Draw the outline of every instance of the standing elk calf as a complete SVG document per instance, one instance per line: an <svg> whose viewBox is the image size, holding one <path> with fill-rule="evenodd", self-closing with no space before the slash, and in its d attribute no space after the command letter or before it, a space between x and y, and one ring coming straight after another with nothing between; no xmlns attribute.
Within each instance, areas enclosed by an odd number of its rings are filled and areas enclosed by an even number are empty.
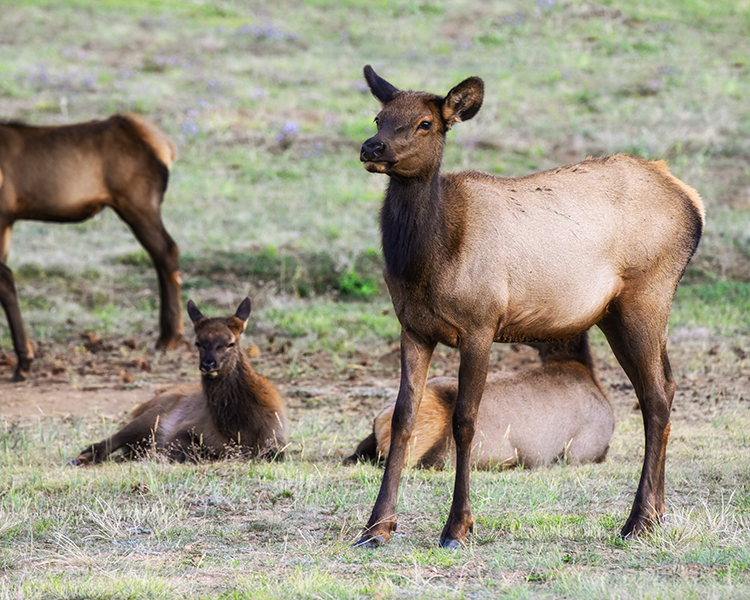
<svg viewBox="0 0 750 600"><path fill-rule="evenodd" d="M395 526L398 485L436 343L459 348L458 393L451 423L457 450L453 501L440 541L442 547L459 548L473 524L470 500L471 448L493 342L542 342L571 338L596 324L605 334L613 352L633 384L642 410L645 434L645 453L639 486L621 535L628 538L652 527L664 512L665 453L670 429L670 412L675 386L666 352L668 318L675 289L701 237L705 215L699 194L673 176L663 162L652 162L622 154L583 162L519 178L501 178L478 172L440 173L446 133L455 123L475 117L482 104L485 86L479 77L469 77L444 97L424 92L400 91L367 66L363 71L370 90L383 106L376 118L377 133L362 144L360 157L367 171L390 176L380 215L386 281L401 328L401 383L393 415L392 436L381 488L369 520L357 545L373 547L386 542Z"/></svg>
<svg viewBox="0 0 750 600"><path fill-rule="evenodd" d="M106 120L54 127L39 127L16 123L0 123L0 301L6 313L18 361L13 377L14 382L24 380L28 376L33 358L33 351L26 335L18 303L13 274L7 264L13 223L21 219L60 222L79 222L91 218L106 206L111 206L128 225L150 256L158 275L161 302L160 333L156 346L161 350L177 347L183 330L180 306L179 254L177 246L164 227L160 211L175 153L173 145L153 123L134 115L115 115Z"/></svg>
<svg viewBox="0 0 750 600"><path fill-rule="evenodd" d="M235 315L227 318L205 318L192 301L188 302L188 312L194 326L200 362L201 386L181 387L158 395L135 409L131 421L111 437L87 447L71 463L78 466L101 462L118 449L123 449L131 458L152 448L164 453L170 460L178 461L221 458L235 452L243 456L280 457L286 444L286 418L283 400L269 380L255 373L240 346L240 337L245 328L251 309L250 299L246 298L240 305Z"/></svg>
<svg viewBox="0 0 750 600"><path fill-rule="evenodd" d="M614 427L614 413L596 377L586 332L570 341L537 345L543 365L512 373L497 373L488 375L477 417L470 459L471 465L479 469L508 468L519 466L533 468L551 464L560 459L571 465L605 460ZM441 469L450 459L455 464L455 448L451 426L451 421L458 394L457 378L441 377L428 380L416 417L406 456L407 465ZM395 404L390 404L374 420L373 433L362 441L347 462L363 459L376 460L380 457L387 458L390 444L392 417Z"/></svg>

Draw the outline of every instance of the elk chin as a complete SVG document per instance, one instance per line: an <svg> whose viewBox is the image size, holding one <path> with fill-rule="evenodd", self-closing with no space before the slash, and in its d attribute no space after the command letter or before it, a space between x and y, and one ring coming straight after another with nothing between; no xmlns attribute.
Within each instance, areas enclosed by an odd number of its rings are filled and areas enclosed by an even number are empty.
<svg viewBox="0 0 750 600"><path fill-rule="evenodd" d="M378 161L379 162L371 161L364 162L364 167L368 172L375 173L388 174L393 167L395 163Z"/></svg>

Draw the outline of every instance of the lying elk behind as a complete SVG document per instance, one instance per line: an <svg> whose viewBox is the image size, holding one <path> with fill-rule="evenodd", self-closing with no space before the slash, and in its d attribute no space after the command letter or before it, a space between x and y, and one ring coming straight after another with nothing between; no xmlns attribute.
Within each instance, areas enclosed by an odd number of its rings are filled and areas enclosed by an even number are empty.
<svg viewBox="0 0 750 600"><path fill-rule="evenodd" d="M116 115L106 120L55 127L38 127L15 123L0 123L0 300L7 316L18 362L13 377L16 382L28 377L34 351L27 339L18 303L13 275L7 264L12 225L20 219L62 222L80 222L93 216L106 206L111 206L128 225L151 257L158 275L161 302L160 331L157 348L164 349L176 347L182 332L177 246L165 229L161 219L160 208L167 186L169 171L175 156L174 146L155 125L140 117Z"/></svg>
<svg viewBox="0 0 750 600"><path fill-rule="evenodd" d="M697 193L669 173L666 165L620 154L523 177L505 179L478 172L439 173L446 133L454 123L472 118L480 109L484 93L482 80L471 76L443 96L396 89L367 66L363 72L372 93L383 105L376 119L377 134L363 143L360 157L368 171L390 176L381 212L382 245L386 265L384 274L401 327L401 383L394 411L390 449L379 495L358 545L374 547L388 540L395 526L398 485L435 345L440 342L460 349L458 394L451 424L457 449L455 486L451 509L440 539L443 547L458 548L473 525L470 501L470 453L492 342L546 341L570 338L598 324L633 384L641 406L645 432L645 455L641 476L631 513L622 530L622 536L633 536L651 527L664 512L664 463L675 387L666 352L667 325L674 291L699 241L703 226L703 206Z"/></svg>
<svg viewBox="0 0 750 600"><path fill-rule="evenodd" d="M571 465L605 460L614 426L614 414L596 376L586 333L566 342L538 344L542 365L517 372L494 373L488 376L478 413L471 451L471 465L480 469L523 467L531 468L551 464L560 459ZM441 468L450 460L455 464L455 449L451 426L451 421L458 393L458 381L451 377L431 378L427 383L408 445L406 461L410 466ZM373 433L362 441L347 462L361 458L373 460L388 456L394 405L390 404L374 420Z"/></svg>
<svg viewBox="0 0 750 600"><path fill-rule="evenodd" d="M200 361L201 386L184 387L160 394L135 409L132 420L114 435L86 448L71 463L75 465L86 465L103 461L112 453L121 448L131 457L154 447L175 461L220 458L233 451L246 456L260 456L271 458L280 456L285 445L286 416L283 401L270 381L254 372L240 346L240 337L245 328L251 309L250 299L246 298L240 305L235 315L227 318L205 318L192 301L188 301L188 312L194 326Z"/></svg>

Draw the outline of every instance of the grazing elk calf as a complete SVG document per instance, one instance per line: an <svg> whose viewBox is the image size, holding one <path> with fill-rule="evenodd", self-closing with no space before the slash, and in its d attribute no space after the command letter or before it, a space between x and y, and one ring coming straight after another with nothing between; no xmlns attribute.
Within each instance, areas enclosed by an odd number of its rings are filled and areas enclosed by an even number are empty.
<svg viewBox="0 0 750 600"><path fill-rule="evenodd" d="M178 248L162 224L160 209L167 187L169 170L175 157L174 146L157 127L145 119L132 115L115 115L106 120L54 127L39 127L16 123L0 123L0 301L6 313L18 361L13 377L14 382L24 380L29 373L34 353L24 331L12 272L7 264L12 225L20 219L62 222L79 222L92 217L106 206L111 206L126 223L151 257L158 275L161 302L159 350L177 347L183 329L180 306L180 282L178 270Z"/></svg>
<svg viewBox="0 0 750 600"><path fill-rule="evenodd" d="M388 174L389 181L380 215L386 280L401 327L401 383L394 411L390 447L380 492L358 545L372 547L386 542L395 526L398 485L435 345L440 342L459 349L458 392L451 423L457 450L454 498L440 541L442 547L459 548L473 524L470 500L471 450L493 342L542 342L570 338L598 324L634 387L642 410L645 434L645 454L641 476L630 515L621 532L627 538L652 527L664 512L665 452L670 429L670 413L675 387L666 352L667 325L674 292L702 234L704 213L699 194L670 174L665 164L620 154L518 178L501 178L478 172L440 173L446 133L455 123L472 118L481 108L485 88L481 79L473 76L458 84L444 97L424 92L400 91L366 66L365 80L383 107L376 117L377 133L362 144L360 157L369 172Z"/></svg>
<svg viewBox="0 0 750 600"><path fill-rule="evenodd" d="M471 465L479 469L522 467L532 468L551 464L560 459L571 465L605 460L614 426L614 414L596 376L586 333L565 342L538 344L542 365L521 371L489 374L477 417L471 452ZM450 459L455 465L455 446L452 433L451 421L458 394L457 378L441 377L428 380L418 411L407 451L406 464L441 469ZM394 404L390 404L374 420L373 433L362 441L346 462L353 462L360 458L374 460L388 457Z"/></svg>
<svg viewBox="0 0 750 600"><path fill-rule="evenodd" d="M190 300L187 310L194 326L200 361L201 386L182 387L160 394L135 409L132 420L114 435L86 448L71 462L75 465L87 465L103 461L112 453L121 448L131 457L154 447L175 461L222 458L233 451L245 456L280 457L286 444L286 418L283 400L269 380L255 373L240 348L240 337L245 328L251 309L250 299L246 298L240 305L235 315L227 318L206 318Z"/></svg>

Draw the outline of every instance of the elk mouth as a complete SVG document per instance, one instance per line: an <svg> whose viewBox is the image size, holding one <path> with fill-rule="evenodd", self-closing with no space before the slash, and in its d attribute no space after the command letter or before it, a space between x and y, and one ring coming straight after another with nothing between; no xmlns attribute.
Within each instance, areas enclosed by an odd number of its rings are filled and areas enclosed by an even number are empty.
<svg viewBox="0 0 750 600"><path fill-rule="evenodd" d="M384 161L364 160L364 167L368 172L375 173L389 174L389 173L397 163L397 161L393 162L388 161Z"/></svg>
<svg viewBox="0 0 750 600"><path fill-rule="evenodd" d="M211 378L216 378L219 374L218 370L205 370L201 369L201 374L204 376Z"/></svg>

